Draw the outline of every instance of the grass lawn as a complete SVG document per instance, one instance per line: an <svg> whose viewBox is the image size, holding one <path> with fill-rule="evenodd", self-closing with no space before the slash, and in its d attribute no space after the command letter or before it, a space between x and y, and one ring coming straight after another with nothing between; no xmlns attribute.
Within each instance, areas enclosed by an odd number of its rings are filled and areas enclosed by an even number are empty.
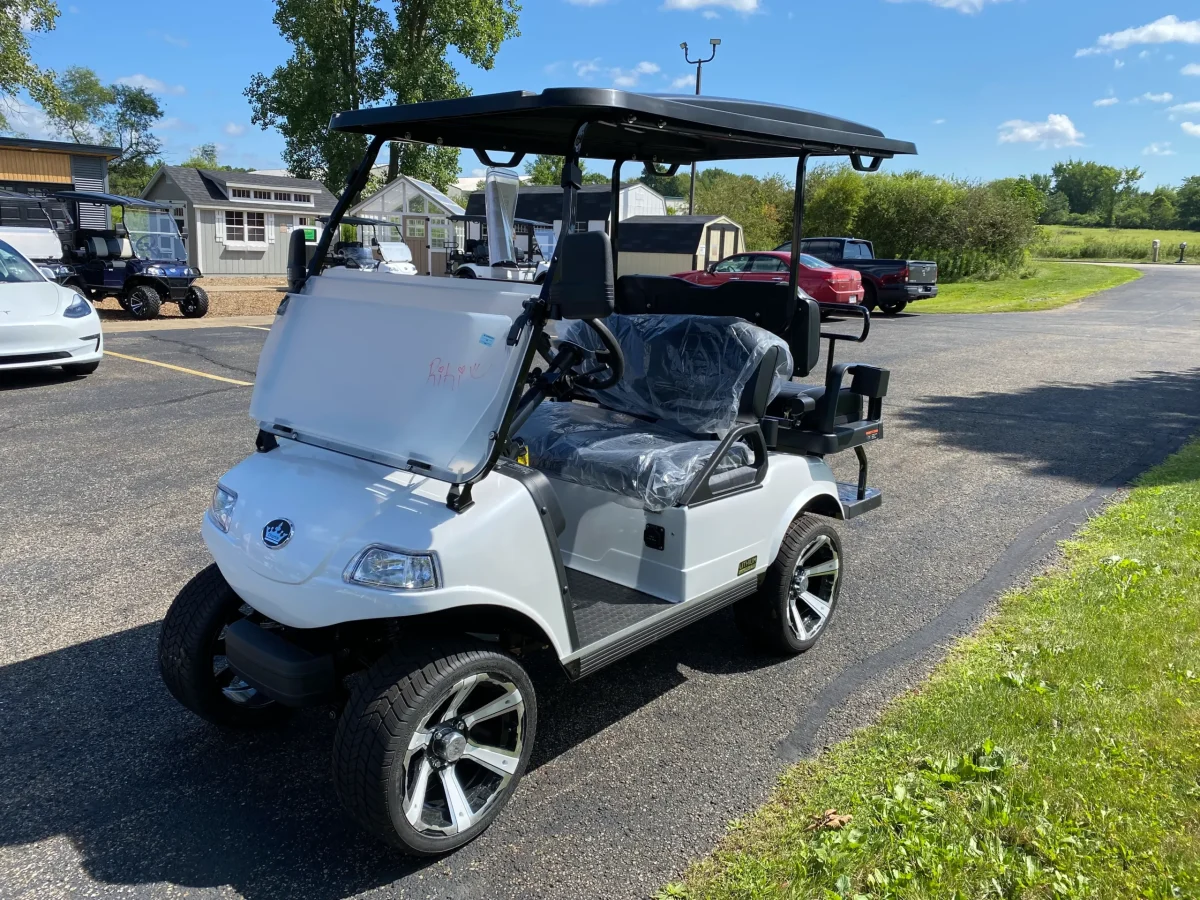
<svg viewBox="0 0 1200 900"><path fill-rule="evenodd" d="M1071 263L1037 262L1027 277L989 281L966 281L939 285L939 295L935 299L918 301L909 307L911 311L921 313L973 313L1026 311L1052 309L1081 299L1097 292L1142 277L1137 269Z"/></svg>
<svg viewBox="0 0 1200 900"><path fill-rule="evenodd" d="M712 898L820 898L1183 898L1200 898L1200 446L1198 440L1141 479L1128 498L1096 517L1066 550L1062 565L1007 598L979 634L958 644L930 680L892 705L876 727L785 773L771 803L734 827L714 855L694 865L682 883L666 886L659 897Z"/></svg>
<svg viewBox="0 0 1200 900"><path fill-rule="evenodd" d="M1185 241L1189 246L1186 258L1192 261L1200 258L1200 232L1177 230L1085 228L1070 226L1042 226L1040 241L1032 248L1035 256L1055 258L1107 260L1118 261L1150 261L1152 240L1161 240L1160 261L1170 262L1178 258L1178 245Z"/></svg>

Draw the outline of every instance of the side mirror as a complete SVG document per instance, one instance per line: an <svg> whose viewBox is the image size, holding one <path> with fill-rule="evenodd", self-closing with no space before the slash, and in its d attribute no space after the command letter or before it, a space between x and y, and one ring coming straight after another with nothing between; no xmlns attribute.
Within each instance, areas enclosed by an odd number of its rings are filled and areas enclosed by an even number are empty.
<svg viewBox="0 0 1200 900"><path fill-rule="evenodd" d="M710 263L706 268L706 272L710 274L714 273L716 269L717 263Z"/></svg>
<svg viewBox="0 0 1200 900"><path fill-rule="evenodd" d="M568 234L562 239L557 249L557 258L552 267L549 295L553 317L564 319L605 318L613 313L615 301L614 269L609 235L602 231Z"/></svg>
<svg viewBox="0 0 1200 900"><path fill-rule="evenodd" d="M287 270L287 282L289 291L298 292L304 285L307 278L307 259L305 233L303 229L296 228L292 231L289 240Z"/></svg>

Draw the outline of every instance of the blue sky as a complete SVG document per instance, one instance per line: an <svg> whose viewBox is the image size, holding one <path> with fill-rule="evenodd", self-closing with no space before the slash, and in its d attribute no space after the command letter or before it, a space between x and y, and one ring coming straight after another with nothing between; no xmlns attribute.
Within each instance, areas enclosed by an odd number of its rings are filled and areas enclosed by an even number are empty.
<svg viewBox="0 0 1200 900"><path fill-rule="evenodd" d="M1054 161L1074 155L1115 165L1144 167L1144 188L1200 173L1200 21L1195 3L1114 0L657 0L524 0L520 37L504 45L491 73L463 67L463 76L477 93L577 84L626 86L645 91L692 90L693 69L684 64L680 41L706 51L710 36L723 39L715 61L704 69L704 93L792 104L857 120L917 144L920 154L911 165L933 172L985 179L1048 170ZM251 124L243 91L253 72L269 71L289 54L271 21L274 5L266 0L207 0L203 4L153 0L123 0L119 8L92 0L58 0L63 13L56 32L31 35L37 62L58 69L74 64L92 66L104 80L145 84L161 96L167 117L159 131L169 161L179 161L200 143L216 142L228 164L278 167L282 139ZM789 162L749 163L744 171L789 171ZM39 134L37 116L29 114L24 131ZM464 176L477 166L464 157Z"/></svg>

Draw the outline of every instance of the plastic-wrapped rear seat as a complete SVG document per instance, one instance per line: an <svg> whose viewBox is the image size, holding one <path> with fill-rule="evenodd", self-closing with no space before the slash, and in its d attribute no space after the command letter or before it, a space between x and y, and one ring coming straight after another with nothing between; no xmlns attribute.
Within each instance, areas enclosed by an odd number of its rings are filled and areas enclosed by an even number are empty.
<svg viewBox="0 0 1200 900"><path fill-rule="evenodd" d="M771 399L790 376L792 363L785 341L740 319L679 315L613 316L604 321L622 346L627 368L620 384L592 396L607 409L576 403L542 403L519 433L530 449L530 464L556 478L609 491L637 500L647 509L658 511L675 505L688 485L703 469L725 433L736 423L745 393L772 348L782 348L782 353L772 354ZM590 349L600 349L599 340L586 324L574 321L563 329L562 338ZM752 453L745 444L736 444L718 467L718 472L752 464Z"/></svg>

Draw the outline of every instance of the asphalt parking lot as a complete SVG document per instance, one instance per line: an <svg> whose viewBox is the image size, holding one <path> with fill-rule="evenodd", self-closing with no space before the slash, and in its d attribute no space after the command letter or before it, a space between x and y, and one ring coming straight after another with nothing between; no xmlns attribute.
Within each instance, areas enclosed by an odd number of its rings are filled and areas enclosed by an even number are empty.
<svg viewBox="0 0 1200 900"><path fill-rule="evenodd" d="M77 382L36 374L0 376L0 836L0 896L409 897L645 897L720 839L728 821L766 800L781 767L870 721L884 702L925 672L945 642L973 626L996 595L1039 565L1110 493L1200 429L1200 270L1160 267L1141 279L1066 309L1028 315L879 317L867 345L839 347L838 358L879 362L892 368L885 440L872 448L871 483L886 493L883 508L845 527L847 571L838 618L814 651L786 662L755 655L734 638L729 612L712 617L579 683L569 684L548 667L539 681L539 734L532 767L515 799L493 828L466 849L439 861L410 862L367 840L339 814L328 770L334 723L324 711L306 711L278 733L233 736L213 730L176 705L158 679L154 655L159 621L179 587L209 561L198 527L217 476L252 451L255 428L246 415L263 329L230 327L111 334L99 373ZM853 458L834 464L849 478Z"/></svg>

